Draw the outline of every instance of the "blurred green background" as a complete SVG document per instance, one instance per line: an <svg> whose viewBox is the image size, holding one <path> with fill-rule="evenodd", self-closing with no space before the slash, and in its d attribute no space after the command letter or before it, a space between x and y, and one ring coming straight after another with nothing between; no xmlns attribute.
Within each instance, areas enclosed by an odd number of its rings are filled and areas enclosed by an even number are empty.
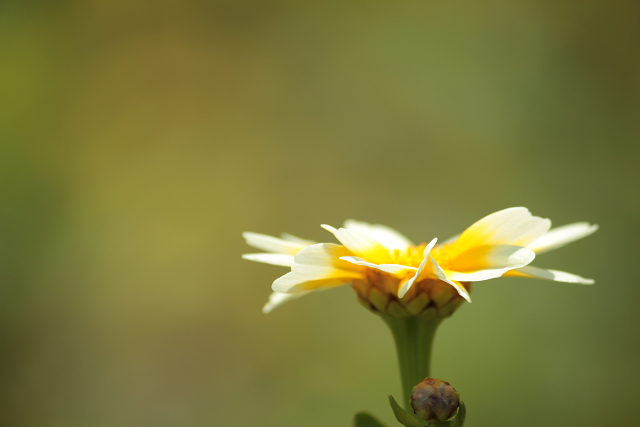
<svg viewBox="0 0 640 427"><path fill-rule="evenodd" d="M356 410L369 410L390 423L386 394L401 395L392 338L381 321L360 307L349 287L309 296L262 315L272 281L287 269L243 261L239 255L252 251L240 237L247 230L276 235L284 231L310 239L333 241L318 224L340 225L347 217L390 225L417 242L449 238L485 215L508 206L524 206L559 225L582 220L601 224L597 234L541 257L535 264L596 279L595 287L521 279L499 279L475 285L472 304L464 306L439 329L432 374L453 383L468 405L468 426L590 426L635 424L640 376L640 291L637 278L640 205L640 5L637 1L597 2L514 1L324 2L85 1L33 2L4 0L0 12L0 426L347 426Z"/></svg>

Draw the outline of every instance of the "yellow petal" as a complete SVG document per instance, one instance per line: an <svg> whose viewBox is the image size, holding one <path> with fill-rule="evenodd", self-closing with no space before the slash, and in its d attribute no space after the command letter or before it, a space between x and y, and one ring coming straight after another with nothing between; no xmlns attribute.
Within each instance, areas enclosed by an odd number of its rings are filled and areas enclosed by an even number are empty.
<svg viewBox="0 0 640 427"><path fill-rule="evenodd" d="M550 220L532 216L526 208L518 207L495 212L478 221L464 231L448 250L451 256L453 257L476 246L489 245L505 245L526 246L546 233L549 229L551 224Z"/></svg>
<svg viewBox="0 0 640 427"><path fill-rule="evenodd" d="M448 263L445 270L446 276L450 279L456 281L481 281L490 279L500 277L506 272L513 269L522 267L530 263L535 257L535 253L530 249L517 246L507 245L485 245L472 248Z"/></svg>
<svg viewBox="0 0 640 427"><path fill-rule="evenodd" d="M448 270L460 272L471 272L490 269L501 269L506 268L511 269L523 267L531 262L535 257L535 253L530 249L518 246L498 244L499 245L484 245L474 247L462 253L450 261L446 266Z"/></svg>

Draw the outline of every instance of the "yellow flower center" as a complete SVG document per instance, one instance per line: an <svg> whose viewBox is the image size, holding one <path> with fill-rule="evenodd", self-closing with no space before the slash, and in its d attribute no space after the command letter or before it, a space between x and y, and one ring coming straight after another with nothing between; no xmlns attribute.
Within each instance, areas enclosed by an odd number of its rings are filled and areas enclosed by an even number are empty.
<svg viewBox="0 0 640 427"><path fill-rule="evenodd" d="M424 251L427 245L426 243L422 243L417 246L408 247L406 250L395 249L391 254L394 265L395 264L403 265L411 267L418 268L424 257ZM437 245L431 250L430 254L434 259L442 268L446 269L446 266L450 265L451 257L450 259L448 248L452 244L444 244L442 245Z"/></svg>
<svg viewBox="0 0 640 427"><path fill-rule="evenodd" d="M450 264L451 258L448 249L451 245L450 242L449 244L437 245L433 248L430 254L434 259L445 271Z"/></svg>
<svg viewBox="0 0 640 427"><path fill-rule="evenodd" d="M427 243L422 243L415 247L409 247L403 251L399 249L395 249L392 254L393 263L413 267L418 268L420 264L424 257L424 251L426 247Z"/></svg>

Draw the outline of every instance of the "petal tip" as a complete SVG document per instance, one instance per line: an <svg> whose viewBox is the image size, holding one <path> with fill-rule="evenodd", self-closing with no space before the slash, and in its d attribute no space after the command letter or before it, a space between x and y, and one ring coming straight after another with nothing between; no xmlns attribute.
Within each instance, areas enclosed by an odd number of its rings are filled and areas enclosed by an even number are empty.
<svg viewBox="0 0 640 427"><path fill-rule="evenodd" d="M398 298L403 298L410 289L413 283L412 284L412 280L411 280L404 282L400 287L398 291Z"/></svg>
<svg viewBox="0 0 640 427"><path fill-rule="evenodd" d="M325 224L321 224L321 227L326 230L332 233L333 235L337 230L337 229L329 225Z"/></svg>
<svg viewBox="0 0 640 427"><path fill-rule="evenodd" d="M424 252L424 256L427 257L432 249L436 244L438 239L437 237L433 239L432 240L425 248Z"/></svg>
<svg viewBox="0 0 640 427"><path fill-rule="evenodd" d="M524 265L528 265L530 263L535 259L536 255L536 253L531 249L524 247L520 249L513 255L518 257Z"/></svg>
<svg viewBox="0 0 640 427"><path fill-rule="evenodd" d="M290 285L286 284L286 279L284 278L288 275L284 275L273 282L272 287L271 287L274 292L283 293L291 293L290 289L291 287Z"/></svg>
<svg viewBox="0 0 640 427"><path fill-rule="evenodd" d="M464 298L468 303L472 303L470 296L468 292L464 286L458 284L452 281L448 280L447 283L451 284L453 286L460 296Z"/></svg>

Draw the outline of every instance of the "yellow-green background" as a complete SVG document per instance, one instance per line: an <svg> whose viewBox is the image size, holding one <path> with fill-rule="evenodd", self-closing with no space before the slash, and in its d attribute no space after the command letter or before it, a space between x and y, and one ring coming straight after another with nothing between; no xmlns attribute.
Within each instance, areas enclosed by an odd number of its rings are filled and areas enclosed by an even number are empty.
<svg viewBox="0 0 640 427"><path fill-rule="evenodd" d="M601 224L597 234L539 258L534 264L595 278L594 287L521 279L497 279L474 286L473 300L442 325L436 340L432 375L452 382L468 405L468 426L630 426L638 422L640 364L638 263L640 234L640 4L636 1L532 1L294 2L102 1L32 2L0 2L0 426L293 426L347 426L356 410L370 410L390 423L386 394L401 396L392 339L381 321L360 307L348 287L308 296L266 315L260 313L273 281L287 269L243 261L240 254L253 251L240 238L244 229L276 235L283 231L311 239L332 241L319 224L339 225L346 217L387 224L418 241L448 238L493 210L522 205L560 225L580 220Z"/></svg>

